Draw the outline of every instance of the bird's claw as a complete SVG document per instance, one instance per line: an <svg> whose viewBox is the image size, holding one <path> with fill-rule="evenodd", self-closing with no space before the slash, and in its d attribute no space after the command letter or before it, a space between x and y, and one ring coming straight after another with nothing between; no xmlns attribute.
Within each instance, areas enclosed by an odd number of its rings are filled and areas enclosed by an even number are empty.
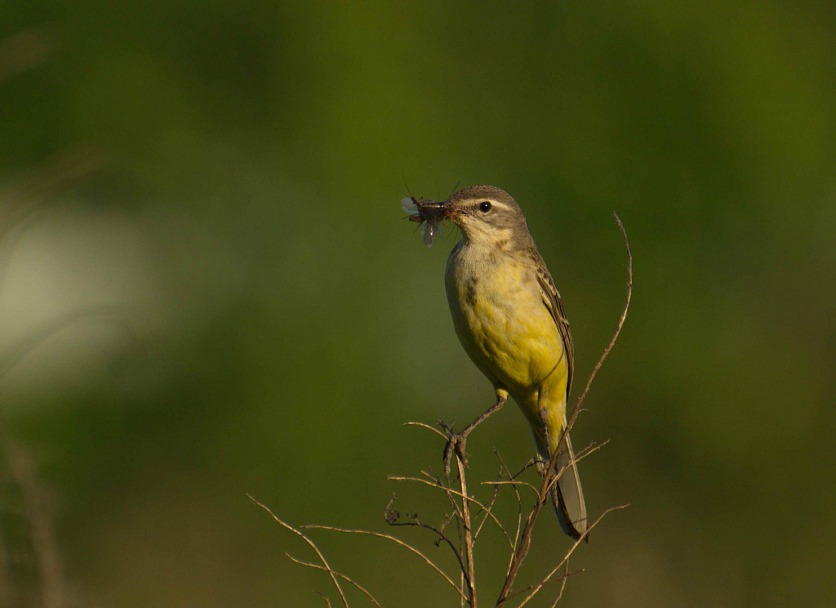
<svg viewBox="0 0 836 608"><path fill-rule="evenodd" d="M466 443L466 434L462 433L454 433L451 428L447 428L448 437L443 454L443 462L445 475L449 477L451 469L451 462L454 455L466 468L468 465L465 449Z"/></svg>

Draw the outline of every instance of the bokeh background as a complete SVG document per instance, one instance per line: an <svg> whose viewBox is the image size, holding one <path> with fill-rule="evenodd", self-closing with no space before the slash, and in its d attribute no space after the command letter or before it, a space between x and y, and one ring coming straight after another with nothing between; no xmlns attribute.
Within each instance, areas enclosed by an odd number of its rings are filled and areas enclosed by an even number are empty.
<svg viewBox="0 0 836 608"><path fill-rule="evenodd" d="M323 606L319 591L333 595L325 577L289 563L285 551L309 560L308 549L245 498L250 492L288 520L385 530L382 512L393 490L400 510L440 519L444 506L427 493L386 480L439 464L440 443L404 421L468 420L492 402L491 388L465 357L453 333L443 290L443 262L458 236L450 231L428 251L398 205L407 194L441 199L463 185L494 183L516 196L564 297L576 340L578 391L615 327L625 295L625 254L611 212L618 211L630 234L635 266L634 304L621 340L603 369L574 431L576 446L612 440L580 469L592 514L626 502L630 508L608 516L575 560L563 606L831 606L836 596L836 452L833 441L836 269L834 12L827 1L449 2L379 3L173 0L132 3L51 1L4 5L0 41L0 410L4 436L2 468L3 600L7 606ZM336 566L368 586L388 606L457 606L446 588L407 555L373 540L316 536ZM475 473L495 470L492 448L519 467L532 452L522 416L510 407L481 427L469 444ZM538 536L531 576L562 554L570 544L549 518ZM499 544L487 540L480 575L491 598Z"/></svg>

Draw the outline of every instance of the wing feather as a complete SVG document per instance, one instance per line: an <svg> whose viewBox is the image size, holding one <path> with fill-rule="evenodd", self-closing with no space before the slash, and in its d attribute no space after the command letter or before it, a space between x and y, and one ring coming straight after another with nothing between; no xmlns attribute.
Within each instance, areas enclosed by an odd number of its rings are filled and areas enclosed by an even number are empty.
<svg viewBox="0 0 836 608"><path fill-rule="evenodd" d="M569 322L565 312L561 298L547 267L542 257L535 247L531 247L529 251L537 270L537 279L540 286L544 304L554 320L562 339L567 360L568 375L567 384L567 397L570 391L574 367L574 347L571 335Z"/></svg>

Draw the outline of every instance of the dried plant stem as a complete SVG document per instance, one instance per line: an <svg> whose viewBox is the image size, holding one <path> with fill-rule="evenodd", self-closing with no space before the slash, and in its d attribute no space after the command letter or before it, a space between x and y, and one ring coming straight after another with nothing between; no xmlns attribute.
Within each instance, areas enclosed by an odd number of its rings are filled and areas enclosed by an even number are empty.
<svg viewBox="0 0 836 608"><path fill-rule="evenodd" d="M313 524L303 526L304 529L315 529L342 533L372 536L390 541L406 549L419 557L432 569L436 572L449 584L453 587L460 596L465 597L463 590L442 570L430 559L422 552L394 536L372 531L357 529L346 529L325 525ZM432 529L443 538L447 538L437 530Z"/></svg>
<svg viewBox="0 0 836 608"><path fill-rule="evenodd" d="M447 433L448 440L444 450L443 461L445 474L448 478L450 474L450 462L454 453L463 464L467 467L466 446L466 442L469 435L472 431L489 417L503 408L507 401L507 394L503 395L498 395L497 402L469 424L461 431L457 433L453 432L452 427L443 422L439 423Z"/></svg>
<svg viewBox="0 0 836 608"><path fill-rule="evenodd" d="M378 608L383 608L380 604L370 592L354 580L344 574L329 569L324 566L317 564L303 561L287 553L285 554L292 562L306 567L331 573L346 581L364 594L369 599L372 604ZM330 607L330 602L327 598L323 598L327 603Z"/></svg>
<svg viewBox="0 0 836 608"><path fill-rule="evenodd" d="M518 549L518 541L520 537L520 532L522 528L523 514L522 498L519 489L516 485L511 485L516 498L517 506L517 511L516 524L514 536L514 541L510 555L508 565L506 568L506 574L511 566L511 564ZM498 452L495 452L501 466L500 472L506 474L511 481L515 477L511 474L510 470ZM525 484L534 489L532 484ZM495 487L499 490L499 485Z"/></svg>
<svg viewBox="0 0 836 608"><path fill-rule="evenodd" d="M459 474L461 493L462 523L463 529L463 539L465 562L467 573L465 577L466 581L470 607L477 608L477 601L475 577L475 570L473 546L474 542L471 519L470 504L465 469L465 464L461 455L457 451L456 456L456 461Z"/></svg>
<svg viewBox="0 0 836 608"><path fill-rule="evenodd" d="M422 422L411 421L403 424L406 426L414 426L428 430L438 435L442 438L446 440L448 436L433 426Z"/></svg>
<svg viewBox="0 0 836 608"><path fill-rule="evenodd" d="M486 515L486 519L492 520L502 533L509 545L513 548L513 541L503 525L493 513L491 507L483 503L472 496L468 496L464 493L442 484L437 480L427 480L414 477L389 475L387 479L395 481L409 481L428 486L432 488L440 490L453 497L472 503L482 510ZM456 502L456 512L463 514L463 509L460 502ZM466 479L463 484L466 488Z"/></svg>
<svg viewBox="0 0 836 608"><path fill-rule="evenodd" d="M513 551L513 544L510 539L504 526L500 522L498 518L493 513L493 508L499 495L500 487L494 487L491 497L482 512L483 514L481 521L474 532L474 536L478 538L486 523L490 520L496 523L506 538L510 543Z"/></svg>
<svg viewBox="0 0 836 608"><path fill-rule="evenodd" d="M614 213L615 220L622 235L627 256L627 269L628 277L626 298L622 313L613 336L597 362L590 375L583 391L579 397L573 409L570 421L569 428L573 424L578 414L580 406L583 404L596 376L615 344L619 337L627 317L632 298L633 284L633 260L630 246L625 227L617 213Z"/></svg>
<svg viewBox="0 0 836 608"><path fill-rule="evenodd" d="M506 577L496 603L497 607L501 606L508 600L520 569L527 556L530 549L532 532L534 528L534 524L541 508L547 499L548 493L537 500L526 518L519 544L511 559Z"/></svg>
<svg viewBox="0 0 836 608"><path fill-rule="evenodd" d="M499 480L497 481L486 481L482 482L483 485L498 486L509 486L515 488L522 487L526 487L532 490L536 494L538 494L538 489L528 482L517 480Z"/></svg>
<svg viewBox="0 0 836 608"><path fill-rule="evenodd" d="M530 602L539 591L552 580L560 569L565 565L576 550L583 542L583 537L574 542L563 558L560 563L555 566L549 573L536 584L532 586L532 590L516 608L521 608ZM594 529L606 515L614 511L626 508L629 505L619 505L621 506L612 507L606 510L589 526L589 530Z"/></svg>
<svg viewBox="0 0 836 608"><path fill-rule="evenodd" d="M304 533L285 522L280 518L268 507L256 499L251 495L247 495L251 501L264 510L278 523L283 527L302 538L312 549L316 554L325 570L327 571L343 603L344 608L350 608L348 601L340 583L339 578L335 571L331 568L323 554L314 542Z"/></svg>

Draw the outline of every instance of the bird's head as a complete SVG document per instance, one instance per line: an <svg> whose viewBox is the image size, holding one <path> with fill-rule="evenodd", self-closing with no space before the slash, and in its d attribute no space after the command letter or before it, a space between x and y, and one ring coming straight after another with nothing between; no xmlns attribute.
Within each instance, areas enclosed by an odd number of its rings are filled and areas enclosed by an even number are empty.
<svg viewBox="0 0 836 608"><path fill-rule="evenodd" d="M458 192L441 204L443 209L442 218L450 221L462 230L464 240L471 244L500 248L528 246L531 241L524 215L514 199L507 192L492 186L481 185L466 188Z"/></svg>

